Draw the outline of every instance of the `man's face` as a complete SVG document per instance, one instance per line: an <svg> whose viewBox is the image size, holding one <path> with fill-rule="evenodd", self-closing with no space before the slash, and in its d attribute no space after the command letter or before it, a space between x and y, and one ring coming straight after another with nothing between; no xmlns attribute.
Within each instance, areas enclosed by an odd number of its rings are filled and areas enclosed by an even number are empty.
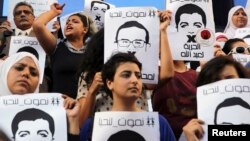
<svg viewBox="0 0 250 141"><path fill-rule="evenodd" d="M26 30L32 27L33 22L34 20L34 16L31 9L27 6L24 5L22 6L17 7L15 11L14 12L14 20L15 24L17 27L18 28L22 30Z"/></svg>
<svg viewBox="0 0 250 141"><path fill-rule="evenodd" d="M238 105L236 105L234 106L226 107L222 108L218 111L217 120L217 124L235 125L246 124L250 124L250 110ZM237 111L237 115L236 113ZM239 119L240 117L240 121ZM226 115L228 116L225 116Z"/></svg>
<svg viewBox="0 0 250 141"><path fill-rule="evenodd" d="M180 17L180 21L178 25L178 32L182 32L186 35L196 35L196 33L197 33L199 29L204 28L204 25L202 21L202 16L197 13L192 13L194 14L182 14Z"/></svg>
<svg viewBox="0 0 250 141"><path fill-rule="evenodd" d="M108 8L106 4L98 3L94 3L93 8L92 6L91 10L93 13L104 14Z"/></svg>
<svg viewBox="0 0 250 141"><path fill-rule="evenodd" d="M53 139L52 133L51 132L49 128L49 124L48 121L42 119L38 119L34 121L21 121L18 125L18 129L15 135L15 141L32 141L30 140L37 141L52 141Z"/></svg>
<svg viewBox="0 0 250 141"><path fill-rule="evenodd" d="M118 51L124 52L125 51L135 54L136 52L137 51L141 49L145 49L147 45L145 40L146 36L146 31L143 29L142 29L135 27L131 27L127 28L124 28L120 30L118 34L117 43ZM132 34L135 33L137 34Z"/></svg>

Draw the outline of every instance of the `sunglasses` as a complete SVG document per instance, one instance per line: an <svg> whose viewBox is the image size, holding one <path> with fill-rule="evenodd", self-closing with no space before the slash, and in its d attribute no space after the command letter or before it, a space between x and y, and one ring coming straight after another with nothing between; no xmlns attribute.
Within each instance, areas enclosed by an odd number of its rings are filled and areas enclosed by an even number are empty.
<svg viewBox="0 0 250 141"><path fill-rule="evenodd" d="M250 53L250 47L247 48L243 47L235 47L237 48L233 48L228 54L228 55L233 54L238 54L236 53L244 54L246 51L249 55Z"/></svg>

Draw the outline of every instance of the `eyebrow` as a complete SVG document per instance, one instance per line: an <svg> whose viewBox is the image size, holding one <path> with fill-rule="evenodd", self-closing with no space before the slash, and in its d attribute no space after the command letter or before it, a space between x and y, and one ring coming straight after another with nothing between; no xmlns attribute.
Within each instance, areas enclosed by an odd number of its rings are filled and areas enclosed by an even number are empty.
<svg viewBox="0 0 250 141"><path fill-rule="evenodd" d="M30 133L30 131L26 130L18 132L18 136L19 135L24 132L25 133L31 134Z"/></svg>
<svg viewBox="0 0 250 141"><path fill-rule="evenodd" d="M38 130L37 133L46 132L48 134L50 133L46 130Z"/></svg>
<svg viewBox="0 0 250 141"><path fill-rule="evenodd" d="M202 23L200 22L194 22L194 24L198 24L202 25Z"/></svg>

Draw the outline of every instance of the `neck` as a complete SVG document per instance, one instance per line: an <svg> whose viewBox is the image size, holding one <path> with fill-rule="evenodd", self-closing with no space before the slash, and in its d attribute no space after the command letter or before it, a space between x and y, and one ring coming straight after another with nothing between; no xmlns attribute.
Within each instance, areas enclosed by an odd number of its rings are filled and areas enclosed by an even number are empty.
<svg viewBox="0 0 250 141"><path fill-rule="evenodd" d="M85 45L84 44L83 40L79 40L75 39L74 40L68 39L68 40L73 46L74 47L77 49L81 48Z"/></svg>
<svg viewBox="0 0 250 141"><path fill-rule="evenodd" d="M181 72L179 73L184 72L188 71L188 69L184 62L185 61L174 61L175 71L177 72Z"/></svg>
<svg viewBox="0 0 250 141"><path fill-rule="evenodd" d="M121 100L114 98L113 100L113 104L112 111L141 111L136 105L136 100L130 100L132 101L121 99L123 100Z"/></svg>

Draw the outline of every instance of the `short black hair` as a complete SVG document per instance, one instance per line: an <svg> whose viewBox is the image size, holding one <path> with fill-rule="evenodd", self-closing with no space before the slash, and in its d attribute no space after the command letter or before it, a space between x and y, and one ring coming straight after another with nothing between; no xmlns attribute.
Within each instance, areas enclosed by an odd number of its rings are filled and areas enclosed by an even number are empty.
<svg viewBox="0 0 250 141"><path fill-rule="evenodd" d="M30 8L33 16L34 14L34 10L32 6L28 3L24 1L22 2L20 2L16 4L13 10L13 16L15 16L16 9L21 6L26 6Z"/></svg>
<svg viewBox="0 0 250 141"><path fill-rule="evenodd" d="M214 116L214 124L217 125L217 116L219 109L226 107L238 105L243 107L249 110L250 110L250 105L245 101L239 97L231 97L224 100L224 101L219 104L216 108ZM248 124L250 124L249 122Z"/></svg>
<svg viewBox="0 0 250 141"><path fill-rule="evenodd" d="M95 3L103 4L107 6L107 9L110 9L110 5L102 1L91 1L91 9L92 11L92 7L93 7Z"/></svg>
<svg viewBox="0 0 250 141"><path fill-rule="evenodd" d="M112 93L111 92L108 88L106 83L107 81L108 80L113 81L114 79L115 74L118 67L123 63L130 62L135 63L139 68L141 72L142 68L142 65L134 55L132 54L120 52L118 52L110 57L108 61L103 65L102 72L102 79L104 84L104 88L111 98L112 97Z"/></svg>
<svg viewBox="0 0 250 141"><path fill-rule="evenodd" d="M15 135L18 129L18 124L22 121L28 120L29 121L34 121L38 119L42 119L48 121L49 125L49 128L53 137L55 131L55 127L54 118L53 120L52 116L45 112L39 109L33 108L29 108L31 109L26 109L17 113L12 121L11 127L12 127L13 138L15 138Z"/></svg>
<svg viewBox="0 0 250 141"><path fill-rule="evenodd" d="M117 140L122 141L146 141L144 137L138 133L134 131L128 130L122 130L120 131L119 131L116 133L110 136L107 141L119 141Z"/></svg>
<svg viewBox="0 0 250 141"><path fill-rule="evenodd" d="M140 23L136 21L128 21L126 22L120 26L117 30L115 40L116 43L118 40L118 35L121 29L133 27L135 27L145 30L146 34L145 41L148 45L149 41L149 33L147 29L146 30L145 26Z"/></svg>
<svg viewBox="0 0 250 141"><path fill-rule="evenodd" d="M25 47L21 47L21 48L17 50L17 54L19 52L28 52L34 55L35 57L36 55L36 57L39 61L39 55L37 51L37 50L30 46L23 46Z"/></svg>
<svg viewBox="0 0 250 141"><path fill-rule="evenodd" d="M201 15L202 17L202 21L205 27L206 27L206 23L207 23L206 19L206 15L204 11L203 12L202 8L194 4L186 4L178 8L176 12L175 17L176 28L178 29L178 25L180 21L180 16L183 14L190 14L197 13Z"/></svg>

